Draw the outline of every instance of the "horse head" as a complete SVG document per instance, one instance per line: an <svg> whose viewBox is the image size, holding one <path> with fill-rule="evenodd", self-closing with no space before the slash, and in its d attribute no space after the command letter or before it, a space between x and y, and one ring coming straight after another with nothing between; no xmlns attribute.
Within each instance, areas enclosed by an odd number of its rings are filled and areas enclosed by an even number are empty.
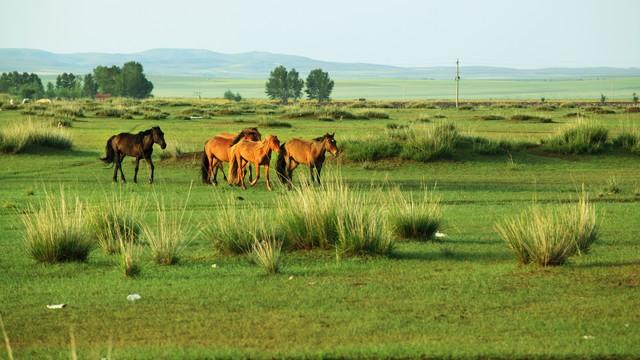
<svg viewBox="0 0 640 360"><path fill-rule="evenodd" d="M335 132L332 134L326 133L323 137L323 142L326 150L328 151L336 157L339 151L337 147L337 144L334 138Z"/></svg>
<svg viewBox="0 0 640 360"><path fill-rule="evenodd" d="M152 128L152 134L154 143L158 144L163 149L165 149L167 145L164 138L164 134L160 128L160 127L157 126Z"/></svg>
<svg viewBox="0 0 640 360"><path fill-rule="evenodd" d="M271 150L277 153L281 152L280 151L280 142L276 135L269 135L265 140L265 141L267 145L270 149Z"/></svg>

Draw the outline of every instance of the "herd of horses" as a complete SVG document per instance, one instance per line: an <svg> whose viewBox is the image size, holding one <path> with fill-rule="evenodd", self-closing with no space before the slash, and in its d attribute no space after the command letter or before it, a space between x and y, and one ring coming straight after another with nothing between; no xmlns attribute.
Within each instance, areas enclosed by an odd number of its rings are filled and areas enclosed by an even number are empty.
<svg viewBox="0 0 640 360"><path fill-rule="evenodd" d="M201 175L203 183L217 185L217 171L221 170L224 178L230 185L237 185L246 190L245 178L248 167L250 185L255 185L260 177L260 168L264 167L267 190L272 190L269 174L272 152L278 153L276 170L278 178L291 189L293 172L302 163L310 168L311 181L319 184L326 151L337 157L338 149L334 134L327 134L311 140L292 139L282 145L276 135L268 135L263 139L257 128L245 128L237 134L223 133L212 137L205 142L201 161ZM113 182L118 182L118 171L122 181L126 182L122 167L122 161L127 155L135 158L135 168L134 181L136 183L140 160L144 159L150 166L150 184L154 181L154 165L152 159L153 145L157 144L163 149L167 148L164 134L159 126L135 134L123 133L109 137L106 144L106 156L100 159L107 164L114 164ZM229 163L228 177L224 172L223 163ZM254 180L252 166L256 169Z"/></svg>

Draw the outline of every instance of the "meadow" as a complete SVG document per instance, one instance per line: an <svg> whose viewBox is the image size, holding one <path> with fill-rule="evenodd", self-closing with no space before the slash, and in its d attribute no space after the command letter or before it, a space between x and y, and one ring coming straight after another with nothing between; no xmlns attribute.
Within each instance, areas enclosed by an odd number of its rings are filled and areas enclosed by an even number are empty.
<svg viewBox="0 0 640 360"><path fill-rule="evenodd" d="M262 99L233 103L217 99L156 98L139 102L120 98L107 102L81 101L7 107L0 116L0 236L0 312L14 358L68 358L73 351L81 358L303 358L361 357L366 358L637 358L640 354L640 258L640 144L638 134L640 114L634 104L563 101L466 101L460 110L443 101L336 101L324 108L305 102L284 107ZM245 191L227 185L209 186L200 183L199 156L204 140L220 132L236 132L253 125L285 142L295 137L311 139L333 131L342 154L334 158L328 154L323 173L324 188L307 189L299 182L310 175L303 165L293 175L298 191L329 192L332 186L344 184L362 209L380 210L379 225L398 196L424 201L425 189L439 200L442 216L438 230L446 236L433 239L394 238L391 252L342 256L337 245L283 250L278 273L268 275L252 256L224 251L206 230L229 213L241 217L255 210L266 224L280 224L302 207L272 172L273 192L266 191L263 180ZM185 211L193 229L176 265L157 265L147 245L142 247L139 276L125 277L117 257L95 248L85 262L46 264L35 261L25 248L23 214L33 212L49 196L60 197L61 192L84 203L87 217L104 208L118 195L147 204L141 219L153 229L164 222L158 212L174 215ZM535 204L553 207L576 203L583 192L587 194L597 216L598 236L590 250L560 266L521 265L495 226ZM164 130L167 150L154 149L155 185L146 184L148 169L142 161L138 183L111 183L113 169L100 162L108 137L119 132L138 132L157 125ZM449 151L420 156L420 128L426 133L439 126L455 130L456 142ZM575 125L586 124L607 135L582 148L567 146L559 141ZM8 132L18 123L41 128L37 140L5 147ZM173 95L193 95L189 85L175 85ZM134 164L126 157L122 170L132 180ZM231 88L247 97L257 84ZM593 96L588 87L573 94L581 99ZM73 144L51 140L59 130ZM237 226L251 228L254 218L237 220ZM67 304L63 309L47 309L46 304ZM128 302L127 295L138 293L142 299ZM539 98L525 91L522 97Z"/></svg>

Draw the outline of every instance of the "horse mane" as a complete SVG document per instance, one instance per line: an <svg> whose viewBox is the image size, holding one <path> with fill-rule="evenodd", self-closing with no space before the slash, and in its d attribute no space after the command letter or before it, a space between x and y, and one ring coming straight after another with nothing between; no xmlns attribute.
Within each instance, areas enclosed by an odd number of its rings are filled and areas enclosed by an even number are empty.
<svg viewBox="0 0 640 360"><path fill-rule="evenodd" d="M232 140L232 146L239 142L245 135L245 130L243 130L237 134Z"/></svg>
<svg viewBox="0 0 640 360"><path fill-rule="evenodd" d="M151 134L153 129L146 129L148 130L141 131L136 135L140 136L144 136L143 137L147 135Z"/></svg>

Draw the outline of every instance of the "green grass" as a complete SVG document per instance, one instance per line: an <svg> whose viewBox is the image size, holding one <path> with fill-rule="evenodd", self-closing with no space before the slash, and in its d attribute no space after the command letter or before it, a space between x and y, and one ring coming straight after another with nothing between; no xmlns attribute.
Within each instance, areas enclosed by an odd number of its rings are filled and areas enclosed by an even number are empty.
<svg viewBox="0 0 640 360"><path fill-rule="evenodd" d="M72 151L37 149L18 154L0 154L0 200L12 206L0 207L0 309L14 358L69 358L69 328L73 326L78 358L105 358L111 346L113 358L137 359L238 357L501 358L637 358L640 354L638 298L640 197L636 196L640 166L637 154L606 147L598 154L552 155L535 148L483 155L461 145L451 158L426 163L393 159L371 162L369 167L349 162L347 150L336 159L328 155L321 175L327 186L335 181L329 173L338 168L346 185L359 192L358 202L368 211L384 210L391 199L377 195L396 189L418 201L435 184L442 208L441 231L447 235L441 242L396 241L390 256L339 256L333 248L291 251L284 246L279 275L268 276L246 256L217 251L210 236L196 235L181 254L177 266L157 265L145 244L137 255L140 272L133 280L125 276L118 257L93 250L86 261L44 265L32 260L24 249L21 213L46 199L42 187L57 189L62 183L68 196L78 196L91 210L104 203L106 195L120 190L152 201L154 193L162 194L169 204L183 202L192 187L188 208L200 230L226 220L242 225L239 236L251 233L256 220L267 226L280 220L281 203L290 192L276 184L273 170L274 192L266 192L262 183L245 191L224 184L217 187L196 185L198 164L190 158L161 161L159 148L155 147L156 184L111 184L112 169L96 159L103 155L106 138L123 131L138 132L160 123L169 146L175 142L187 149L201 149L204 139L221 132L235 133L267 116L278 120L283 108L271 115L249 113L218 115L210 119L182 120L178 113L199 100L181 99L182 106L173 106L173 100L153 99L149 103L172 115L163 120L98 118L90 111L68 131L75 141ZM518 215L533 202L546 206L572 205L583 183L598 214L598 238L586 256L573 256L565 265L545 268L518 265L510 249L493 227L496 222ZM559 106L555 112L529 113L553 118L554 123L479 121L474 116L499 115L507 119L521 110L509 102L492 106L477 104L474 111L460 111L430 103L415 103L420 108L389 108L383 101L377 106L399 125L409 125L421 115L434 119L444 115L462 135L535 144L577 121L563 116L578 109ZM388 120L380 119L321 122L314 119L290 119L294 127L273 129L282 142L297 138L310 139L334 130L341 150L346 140L386 135ZM590 114L589 120L607 129L612 140L640 119L640 114L617 110L615 114ZM13 110L0 112L0 130L27 117ZM622 191L597 197L613 173ZM157 223L156 207L150 205L141 220L150 225ZM296 170L295 181L309 177L309 169L302 165ZM133 173L133 163L128 156L122 166L129 178ZM65 310L47 310L46 304L67 303ZM143 297L133 304L125 298L134 291ZM354 224L371 232L355 214ZM242 101L238 106L272 106ZM515 171L506 166L509 159L518 164ZM202 105L214 109L214 103L203 100ZM255 239L247 237L248 252ZM181 211L178 206L169 206L171 212ZM226 208L236 216L224 216ZM139 172L149 171L143 163Z"/></svg>

